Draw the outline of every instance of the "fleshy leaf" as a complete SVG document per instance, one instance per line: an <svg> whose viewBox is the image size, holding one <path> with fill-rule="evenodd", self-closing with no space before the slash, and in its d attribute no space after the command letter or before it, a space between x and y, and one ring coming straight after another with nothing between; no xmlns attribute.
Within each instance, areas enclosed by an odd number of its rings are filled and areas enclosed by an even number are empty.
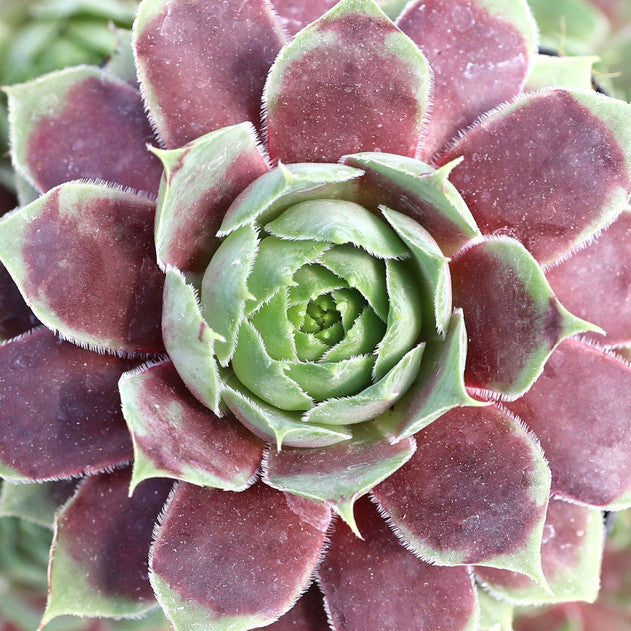
<svg viewBox="0 0 631 631"><path fill-rule="evenodd" d="M360 628L366 631L381 631L387 629L430 629L434 631L474 631L477 627L477 605L475 591L468 570L464 567L448 568L432 566L417 558L404 548L392 533L369 500L365 498L356 503L357 521L364 540L359 538L344 524L337 522L325 560L318 572L333 627L336 631L352 631Z"/></svg>
<svg viewBox="0 0 631 631"><path fill-rule="evenodd" d="M362 153L343 157L343 163L366 171L358 184L359 193L363 203L369 207L385 205L409 216L427 230L439 245L442 252L448 255L452 253L472 238L480 234L472 215L455 187L448 180L449 174L458 162L449 163L436 170L420 161L402 156L379 153Z"/></svg>
<svg viewBox="0 0 631 631"><path fill-rule="evenodd" d="M135 455L131 488L136 487L144 479L156 477L169 477L204 486L236 491L242 490L252 483L262 456L263 444L232 417L218 417L195 399L180 379L172 363L167 361L139 372L132 372L123 376L119 383L123 412L133 438Z"/></svg>
<svg viewBox="0 0 631 631"><path fill-rule="evenodd" d="M375 418L389 408L410 388L418 373L425 345L421 343L404 355L401 359L383 378L356 395L347 397L328 399L314 406L303 417L303 421L334 425L358 423Z"/></svg>
<svg viewBox="0 0 631 631"><path fill-rule="evenodd" d="M131 471L126 469L107 474L88 477L71 500L57 517L53 559L50 568L50 592L43 624L62 614L115 617L134 617L154 607L155 603L147 575L147 564L154 522L166 501L171 485L167 480L147 480L130 499L127 494Z"/></svg>
<svg viewBox="0 0 631 631"><path fill-rule="evenodd" d="M104 68L107 73L124 81L137 89L138 88L136 70L132 44L132 34L131 30L119 28L115 28L116 42L116 47L109 56L104 66Z"/></svg>
<svg viewBox="0 0 631 631"><path fill-rule="evenodd" d="M215 236L225 212L236 197L254 180L268 171L266 163L258 148L254 130L250 124L242 124L213 132L195 140L182 148L168 151L153 149L165 168L165 175L160 193L156 223L156 247L159 264L163 267L171 265L186 273L203 274L219 242Z"/></svg>
<svg viewBox="0 0 631 631"><path fill-rule="evenodd" d="M0 346L0 425L5 429L0 436L0 473L7 478L23 481L43 480L74 476L118 465L132 458L132 446L120 409L117 382L122 373L135 367L131 361L113 356L94 353L58 339L48 330L41 329Z"/></svg>
<svg viewBox="0 0 631 631"><path fill-rule="evenodd" d="M265 482L275 488L326 503L342 517L355 533L359 535L353 512L355 502L409 460L416 448L414 440L410 438L393 445L384 440L383 435L373 427L369 425L356 428L352 440L325 448L309 449L286 448L279 452L270 451L264 478Z"/></svg>
<svg viewBox="0 0 631 631"><path fill-rule="evenodd" d="M146 143L154 142L154 135L146 118L140 96L132 87L96 68L78 67L56 72L30 82L7 89L10 107L11 135L15 164L26 178L41 191L46 191L64 182L79 179L103 180L153 195L157 194L161 173L159 161L146 150Z"/></svg>
<svg viewBox="0 0 631 631"><path fill-rule="evenodd" d="M154 260L153 236L154 204L144 198L112 188L86 183L65 183L50 191L31 204L3 218L0 224L0 257L38 318L50 328L57 330L65 337L84 345L124 352L160 352L163 348L160 333L161 298L163 277Z"/></svg>
<svg viewBox="0 0 631 631"><path fill-rule="evenodd" d="M328 628L327 617L323 604L322 595L314 582L307 592L301 596L301 597L288 613L284 614L279 620L267 627L268 631L315 631Z"/></svg>
<svg viewBox="0 0 631 631"><path fill-rule="evenodd" d="M387 411L375 421L393 442L414 434L454 407L459 406L481 405L467 393L464 382L464 374L467 340L462 311L455 311L452 317L444 339L430 340L426 346L417 380L391 410Z"/></svg>
<svg viewBox="0 0 631 631"><path fill-rule="evenodd" d="M282 50L270 71L263 102L267 112L267 131L270 154L273 159L288 162L334 162L344 154L362 151L381 151L413 156L416 149L428 106L431 81L431 72L426 60L415 45L397 29L372 0L342 0L318 21L305 29Z"/></svg>
<svg viewBox="0 0 631 631"><path fill-rule="evenodd" d="M40 482L36 484L13 484L5 480L0 488L0 517L9 516L17 517L28 520L45 527L52 529L55 513L59 506L66 502L76 488L76 480L66 480L47 482Z"/></svg>
<svg viewBox="0 0 631 631"><path fill-rule="evenodd" d="M330 510L322 504L278 492L263 484L257 484L240 493L230 493L197 487L184 483L178 486L158 531L153 553L150 578L158 599L176 631L187 631L192 628L246 630L270 623L290 608L306 586L320 556L330 518Z"/></svg>
<svg viewBox="0 0 631 631"><path fill-rule="evenodd" d="M485 591L481 589L476 589L480 610L479 631L513 631L512 620L513 622L513 606L509 603L494 598Z"/></svg>
<svg viewBox="0 0 631 631"><path fill-rule="evenodd" d="M441 565L473 564L509 569L526 574L545 585L540 564L540 548L550 486L550 474L542 452L519 423L495 406L479 408L458 408L449 412L417 434L417 452L407 464L375 488L373 492L403 541L421 557Z"/></svg>
<svg viewBox="0 0 631 631"><path fill-rule="evenodd" d="M135 25L134 39L139 77L150 112L162 137L169 148L180 146L214 130L249 120L258 126L261 97L268 70L284 42L284 37L268 3L263 0L229 0L219 3L215 0L158 0L141 3Z"/></svg>
<svg viewBox="0 0 631 631"><path fill-rule="evenodd" d="M543 531L542 548L542 566L551 592L544 590L525 576L507 571L481 567L476 569L476 574L493 595L502 600L506 600L515 604L544 604L557 602L580 601L594 602L599 592L604 529L602 513L598 510L572 504L551 498Z"/></svg>
<svg viewBox="0 0 631 631"><path fill-rule="evenodd" d="M408 4L397 20L397 26L413 40L427 57L434 74L434 103L427 133L420 152L421 159L429 158L462 130L471 125L478 116L511 99L523 88L537 44L537 28L525 0L418 0Z"/></svg>
<svg viewBox="0 0 631 631"><path fill-rule="evenodd" d="M631 343L631 295L629 291L631 284L631 211L626 210L618 220L586 248L576 253L569 259L548 270L546 275L551 286L558 298L571 312L600 326L606 333L606 337L589 335L593 338L607 345Z"/></svg>
<svg viewBox="0 0 631 631"><path fill-rule="evenodd" d="M506 405L518 415L539 438L552 472L552 491L562 497L590 505L614 510L631 506L631 463L627 455L631 452L631 367L622 360L575 340L565 340L550 357L542 374L530 390L521 399Z"/></svg>
<svg viewBox="0 0 631 631"><path fill-rule="evenodd" d="M463 310L467 327L469 346L465 376L468 386L492 390L513 398L525 392L537 378L554 347L563 339L578 332L598 329L592 325L573 316L556 299L537 263L521 244L510 238L483 240L463 250L451 261L452 287L454 304Z"/></svg>
<svg viewBox="0 0 631 631"><path fill-rule="evenodd" d="M223 338L210 328L203 317L195 288L187 282L183 274L174 268L167 270L164 290L162 330L165 347L182 380L198 400L218 414L220 397L223 379L216 361L214 348L217 340Z"/></svg>
<svg viewBox="0 0 631 631"><path fill-rule="evenodd" d="M352 437L352 433L345 426L338 426L334 427L312 423L306 424L301 419L300 413L281 410L262 401L243 388L239 383L234 380L228 384L222 394L223 401L238 420L257 436L266 441L275 443L279 451L282 445L308 448L323 447L348 440Z"/></svg>
<svg viewBox="0 0 631 631"><path fill-rule="evenodd" d="M624 208L631 188L629 173L631 169L631 105L593 92L553 89L529 94L500 109L471 129L440 160L445 163L463 155L465 159L453 171L450 179L460 192L483 232L508 234L522 242L541 264L546 264L575 249L616 218Z"/></svg>
<svg viewBox="0 0 631 631"><path fill-rule="evenodd" d="M534 63L527 80L525 90L534 91L549 87L563 87L569 89L577 89L590 90L592 86L592 77L593 65L599 58L595 56L572 57L547 55L540 54L535 56Z"/></svg>

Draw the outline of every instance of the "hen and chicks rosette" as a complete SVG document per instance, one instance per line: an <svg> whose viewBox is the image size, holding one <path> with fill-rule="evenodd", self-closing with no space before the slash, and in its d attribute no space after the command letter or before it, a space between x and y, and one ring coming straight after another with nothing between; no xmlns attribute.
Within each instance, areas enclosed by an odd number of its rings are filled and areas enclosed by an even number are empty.
<svg viewBox="0 0 631 631"><path fill-rule="evenodd" d="M0 347L0 467L3 502L51 502L59 479L79 478L76 492L56 513L46 622L61 614L131 617L161 606L175 630L309 629L453 631L510 627L511 605L596 599L603 538L602 511L631 506L631 369L622 356L631 340L631 216L626 208L631 186L631 106L590 90L590 58L580 64L538 56L536 26L524 0L420 0L376 3L372 0L143 0L133 30L134 57L124 51L110 65L67 69L9 89L13 164L33 188L33 199L0 221L0 258L42 326L9 339Z"/></svg>

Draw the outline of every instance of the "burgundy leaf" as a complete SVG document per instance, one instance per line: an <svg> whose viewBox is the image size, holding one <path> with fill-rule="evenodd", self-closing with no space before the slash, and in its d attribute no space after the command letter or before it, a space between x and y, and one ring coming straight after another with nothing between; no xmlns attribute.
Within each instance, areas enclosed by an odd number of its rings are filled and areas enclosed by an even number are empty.
<svg viewBox="0 0 631 631"><path fill-rule="evenodd" d="M133 436L135 448L133 486L144 478L160 476L181 479L201 485L240 490L252 482L262 457L263 444L230 415L220 418L198 402L181 380L172 363L168 361L151 367L139 373L132 373L123 377L119 386L121 394L124 414Z"/></svg>
<svg viewBox="0 0 631 631"><path fill-rule="evenodd" d="M534 22L524 7L518 25L507 19L506 12L493 14L480 0L417 0L407 5L396 25L415 42L426 56L434 72L434 103L427 133L420 152L421 159L428 159L461 130L465 129L481 114L514 97L523 88L529 68L529 58L533 54L536 35Z"/></svg>
<svg viewBox="0 0 631 631"><path fill-rule="evenodd" d="M602 103L600 95L560 90L549 90L529 95L497 112L470 130L439 162L446 163L460 156L466 159L453 170L450 179L462 194L483 233L503 233L515 237L525 245L540 263L547 263L566 253L613 219L623 208L631 186L624 154L615 134L628 118L627 106L624 102Z"/></svg>
<svg viewBox="0 0 631 631"><path fill-rule="evenodd" d="M6 340L25 332L33 328L38 324L38 320L27 305L14 282L4 266L0 265L0 340Z"/></svg>
<svg viewBox="0 0 631 631"><path fill-rule="evenodd" d="M75 495L58 516L51 573L51 592L44 620L66 613L89 615L128 615L140 613L154 606L154 597L148 578L148 556L155 521L164 505L172 484L167 480L153 480L143 483L130 499L128 492L130 477L129 468L108 474L88 477Z"/></svg>
<svg viewBox="0 0 631 631"><path fill-rule="evenodd" d="M613 506L618 507L631 505L631 369L627 363L595 348L574 340L565 340L551 356L541 376L528 393L518 400L508 405L538 436L552 472L552 491L563 497L599 507Z"/></svg>
<svg viewBox="0 0 631 631"><path fill-rule="evenodd" d="M315 582L307 592L303 595L289 612L284 615L277 621L266 628L270 631L323 631L328 628L327 616L323 604L322 595Z"/></svg>
<svg viewBox="0 0 631 631"><path fill-rule="evenodd" d="M467 567L448 568L432 566L420 560L402 546L367 497L357 502L357 521L364 540L355 536L345 524L338 522L331 540L329 549L319 571L320 582L335 631L379 631L386 630L411 631L421 629L436 631L463 631L471 628L471 621L477 617L475 591Z"/></svg>
<svg viewBox="0 0 631 631"><path fill-rule="evenodd" d="M155 137L147 120L139 93L127 84L112 78L96 69L82 67L50 75L38 82L10 88L10 102L13 119L12 133L18 165L24 169L34 184L42 191L46 191L63 182L78 179L104 180L153 195L157 195L161 172L160 162L146 150L146 143L155 143ZM60 98L60 84L65 90ZM50 102L57 104L51 112Z"/></svg>
<svg viewBox="0 0 631 631"><path fill-rule="evenodd" d="M213 130L248 120L259 126L262 91L268 71L285 40L266 0L223 0L160 0L141 4L136 24L135 43L140 81L152 116L168 148L179 146Z"/></svg>
<svg viewBox="0 0 631 631"><path fill-rule="evenodd" d="M343 0L320 20L301 33L284 50L272 68L265 95L269 149L271 157L287 163L300 162L335 162L344 154L366 151L378 151L414 156L429 98L430 71L425 59L409 39L402 35L374 4Z"/></svg>
<svg viewBox="0 0 631 631"><path fill-rule="evenodd" d="M592 244L575 254L571 258L548 270L546 275L556 295L568 309L578 316L596 324L605 330L607 335L604 339L599 335L593 337L606 344L618 344L631 343L631 248L631 212L627 211Z"/></svg>
<svg viewBox="0 0 631 631"><path fill-rule="evenodd" d="M272 0L273 5L280 18L280 23L288 34L293 36L303 28L320 17L327 11L340 1L338 0L297 0Z"/></svg>
<svg viewBox="0 0 631 631"><path fill-rule="evenodd" d="M330 511L324 504L276 491L261 483L239 493L200 488L183 482L175 493L157 535L152 561L152 583L161 604L176 628L191 628L210 617L228 627L245 629L267 624L289 609L307 584L320 555L330 518Z"/></svg>
<svg viewBox="0 0 631 631"><path fill-rule="evenodd" d="M549 475L542 456L525 431L501 410L493 406L473 408L457 408L447 413L417 434L417 451L409 462L372 491L403 536L423 557L444 564L466 563L494 565L498 558L532 548L524 561L532 567L510 568L532 574L538 553L548 497Z"/></svg>
<svg viewBox="0 0 631 631"><path fill-rule="evenodd" d="M3 474L10 478L37 480L71 476L86 472L93 472L130 460L132 456L131 441L121 413L117 385L120 375L135 365L130 361L108 355L99 355L58 339L47 329L40 330L0 346L0 426L4 429L0 436L0 458Z"/></svg>
<svg viewBox="0 0 631 631"><path fill-rule="evenodd" d="M50 328L59 330L62 335L82 343L113 350L144 352L159 352L163 349L160 331L160 324L163 276L155 262L153 239L154 204L144 198L106 187L80 183L67 183L46 194L3 221L0 228L0 255L36 315Z"/></svg>

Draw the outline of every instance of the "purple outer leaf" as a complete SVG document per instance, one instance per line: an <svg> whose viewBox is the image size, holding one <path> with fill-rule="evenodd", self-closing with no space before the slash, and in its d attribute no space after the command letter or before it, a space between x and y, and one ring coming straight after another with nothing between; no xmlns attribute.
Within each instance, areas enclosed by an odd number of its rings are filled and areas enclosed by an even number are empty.
<svg viewBox="0 0 631 631"><path fill-rule="evenodd" d="M63 336L83 344L116 351L139 352L159 352L163 349L160 331L161 297L163 277L154 260L153 236L154 204L147 199L111 188L85 183L67 183L47 193L31 204L4 218L0 224L0 256L36 315L50 328L60 331Z"/></svg>
<svg viewBox="0 0 631 631"><path fill-rule="evenodd" d="M517 422L495 406L473 408L455 408L417 434L417 451L407 464L374 489L373 493L394 524L404 542L423 558L442 565L477 564L511 569L541 580L539 551L550 485L550 474L540 449Z"/></svg>
<svg viewBox="0 0 631 631"><path fill-rule="evenodd" d="M515 237L543 264L553 261L581 244L613 220L623 209L631 188L631 157L623 152L631 143L629 127L631 108L628 104L595 93L554 89L529 94L498 110L473 128L439 160L443 164L463 155L465 159L452 172L450 179L462 194L483 233L502 233Z"/></svg>
<svg viewBox="0 0 631 631"><path fill-rule="evenodd" d="M41 191L46 191L64 182L79 179L104 180L153 195L157 194L161 173L160 161L146 150L146 144L155 142L155 137L147 120L139 93L127 84L112 77L96 68L80 67L54 73L25 84L8 88L11 126L11 137L15 162L19 170Z"/></svg>
<svg viewBox="0 0 631 631"><path fill-rule="evenodd" d="M401 545L369 500L365 498L357 502L357 520L364 540L359 539L343 524L338 522L332 536L329 549L318 574L334 631L367 631L427 629L434 631L472 631L477 628L477 602L471 577L466 567L447 568L432 566L418 559Z"/></svg>
<svg viewBox="0 0 631 631"><path fill-rule="evenodd" d="M0 341L4 341L33 329L38 324L38 320L27 305L7 270L0 264Z"/></svg>
<svg viewBox="0 0 631 631"><path fill-rule="evenodd" d="M408 4L397 20L396 25L413 40L427 57L434 74L434 103L427 133L420 151L421 159L429 158L461 130L467 128L481 114L512 98L520 92L525 82L531 59L535 52L537 36L536 26L525 2L476 0L417 0Z"/></svg>
<svg viewBox="0 0 631 631"><path fill-rule="evenodd" d="M319 18L327 11L340 1L338 0L304 0L271 0L275 10L279 17L280 24L289 35L293 36L312 22Z"/></svg>
<svg viewBox="0 0 631 631"><path fill-rule="evenodd" d="M188 144L184 148L168 151L154 149L165 169L165 175L161 187L156 222L156 248L160 267L171 265L186 273L203 274L220 242L215 236L228 208L234 200L249 184L269 170L266 163L257 146L256 133L251 125L247 123L213 132Z"/></svg>
<svg viewBox="0 0 631 631"><path fill-rule="evenodd" d="M0 472L7 478L28 481L74 476L86 472L93 472L129 461L132 456L132 445L121 413L117 385L120 375L135 365L130 361L113 356L94 353L58 339L48 330L41 329L0 346L0 425L4 430L0 436Z"/></svg>
<svg viewBox="0 0 631 631"><path fill-rule="evenodd" d="M242 490L252 483L263 454L263 444L231 416L220 418L198 402L183 383L171 362L167 361L147 368L141 372L131 372L122 377L119 384L123 411L133 438L135 454L132 489L144 479L152 477L167 477L184 480L196 484L237 491Z"/></svg>
<svg viewBox="0 0 631 631"><path fill-rule="evenodd" d="M250 120L258 126L261 97L268 70L283 44L285 39L268 2L264 0L224 0L159 0L141 3L135 25L134 40L139 78L150 112L162 137L169 148L180 146L216 129Z"/></svg>
<svg viewBox="0 0 631 631"><path fill-rule="evenodd" d="M271 69L264 98L267 115L267 131L270 154L273 159L285 162L334 162L344 154L362 151L380 151L413 156L417 146L429 99L431 72L426 60L413 43L397 29L372 0L342 0L321 19L302 31L281 53Z"/></svg>
<svg viewBox="0 0 631 631"><path fill-rule="evenodd" d="M597 507L616 509L631 506L631 384L631 367L621 359L575 340L565 340L550 357L542 375L522 398L507 405L514 413L518 414L539 438L552 472L552 491L562 497Z"/></svg>
<svg viewBox="0 0 631 631"><path fill-rule="evenodd" d="M149 550L154 523L166 500L172 484L169 480L152 480L144 483L130 499L127 493L130 477L129 468L109 474L88 477L74 496L57 517L56 529L50 573L51 588L43 623L63 614L118 617L135 616L155 606L154 598L147 575Z"/></svg>
<svg viewBox="0 0 631 631"><path fill-rule="evenodd" d="M598 238L596 242L576 253L569 259L550 269L546 273L549 282L558 297L573 313L594 323L603 328L607 335L604 339L600 336L590 336L608 345L631 343L631 264L631 211L624 211L619 219Z"/></svg>
<svg viewBox="0 0 631 631"><path fill-rule="evenodd" d="M322 595L315 582L304 595L303 594L294 607L277 621L266 628L270 631L322 631L328 628L327 616L323 604Z"/></svg>
<svg viewBox="0 0 631 631"><path fill-rule="evenodd" d="M497 238L480 241L460 251L451 261L453 303L463 310L469 338L469 347L465 377L467 386L492 390L513 398L527 390L538 376L554 347L563 339L575 333L596 328L572 315L558 302L537 263L521 244L509 238Z"/></svg>
<svg viewBox="0 0 631 631"><path fill-rule="evenodd" d="M543 570L549 586L553 593L547 592L523 575L503 570L480 567L476 568L476 575L496 598L516 604L540 604L557 602L580 601L592 602L596 599L600 585L600 576L604 534L603 514L599 511L552 498L549 502L541 549Z"/></svg>
<svg viewBox="0 0 631 631"><path fill-rule="evenodd" d="M257 484L238 494L201 488L183 482L174 494L159 530L153 551L150 578L159 601L177 631L183 631L195 628L229 628L237 631L263 626L273 621L290 608L308 583L321 553L331 513L325 505L295 496L278 492L263 484Z"/></svg>

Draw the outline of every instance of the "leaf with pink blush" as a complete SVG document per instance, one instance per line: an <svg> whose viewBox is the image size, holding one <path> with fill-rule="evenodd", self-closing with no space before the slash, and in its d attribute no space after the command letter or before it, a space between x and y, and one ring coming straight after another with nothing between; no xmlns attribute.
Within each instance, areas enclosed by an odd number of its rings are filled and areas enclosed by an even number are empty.
<svg viewBox="0 0 631 631"><path fill-rule="evenodd" d="M239 493L200 488L183 482L174 493L157 534L152 557L150 579L160 603L176 631L187 631L193 628L208 628L246 630L269 624L291 608L309 582L321 554L330 520L330 510L323 504L277 491L261 483Z"/></svg>
<svg viewBox="0 0 631 631"><path fill-rule="evenodd" d="M353 439L324 448L309 449L299 448L285 448L279 451L270 451L265 469L264 481L275 488L325 503L338 513L354 532L359 536L353 508L357 500L407 462L415 451L416 445L411 437L390 445L373 425L367 424L355 429Z"/></svg>
<svg viewBox="0 0 631 631"><path fill-rule="evenodd" d="M285 614L278 620L267 627L268 631L322 631L328 628L327 614L324 608L322 594L314 582L306 593L302 595L296 604Z"/></svg>
<svg viewBox="0 0 631 631"><path fill-rule="evenodd" d="M547 264L579 247L613 221L623 211L631 188L631 105L593 92L551 89L526 95L498 110L468 131L439 161L443 164L463 155L464 159L453 171L449 178L462 195L484 234L507 234L521 241L541 264Z"/></svg>
<svg viewBox="0 0 631 631"><path fill-rule="evenodd" d="M431 85L431 71L426 60L414 44L397 29L372 0L342 0L318 21L305 29L283 49L271 69L263 101L267 114L267 131L270 154L273 159L285 162L335 162L344 154L365 151L378 151L414 156L427 112Z"/></svg>
<svg viewBox="0 0 631 631"><path fill-rule="evenodd" d="M173 483L168 480L153 480L144 482L135 492L132 497L128 497L130 474L129 468L114 472L88 477L57 517L52 559L50 570L50 591L43 624L62 614L108 617L135 617L155 607L155 601L147 575L149 551L154 523L163 507Z"/></svg>
<svg viewBox="0 0 631 631"><path fill-rule="evenodd" d="M45 328L0 346L0 425L5 429L0 436L0 474L10 479L22 481L47 480L98 471L129 461L132 457L132 444L121 412L117 384L122 373L135 367L135 362L110 355L101 355L60 340Z"/></svg>
<svg viewBox="0 0 631 631"><path fill-rule="evenodd" d="M178 147L212 131L249 120L259 127L261 99L268 70L286 40L269 3L264 0L225 0L158 0L141 3L135 24L134 41L139 78L150 114L168 148Z"/></svg>
<svg viewBox="0 0 631 631"><path fill-rule="evenodd" d="M327 11L339 2L339 0L310 0L306 2L303 0L271 0L273 6L279 17L280 24L289 35L293 36L312 22L319 18Z"/></svg>
<svg viewBox="0 0 631 631"><path fill-rule="evenodd" d="M541 376L523 397L506 405L510 410L519 415L531 430L538 436L552 472L552 491L561 497L596 507L616 510L631 506L631 463L628 456L631 451L631 367L622 359L576 340L565 340L549 359Z"/></svg>
<svg viewBox="0 0 631 631"><path fill-rule="evenodd" d="M195 398L186 387L170 361L123 375L119 383L123 412L134 441L134 461L131 488L135 488L144 478L169 477L208 487L239 491L252 484L263 454L263 443L250 433L232 416L218 417Z"/></svg>
<svg viewBox="0 0 631 631"><path fill-rule="evenodd" d="M129 85L96 68L83 66L56 72L30 82L6 89L9 97L11 142L16 167L39 191L47 191L64 182L79 179L106 181L146 193L152 196L157 194L161 173L159 160L147 151L145 144L155 142L155 137L147 120L139 93Z"/></svg>
<svg viewBox="0 0 631 631"><path fill-rule="evenodd" d="M434 102L427 132L419 152L421 159L427 159L440 150L447 142L469 126L482 114L511 99L522 90L537 47L537 27L525 0L418 0L408 3L396 22L397 26L415 42L427 58L434 73Z"/></svg>
<svg viewBox="0 0 631 631"><path fill-rule="evenodd" d="M57 187L29 205L3 218L0 224L0 257L38 318L51 329L58 330L62 336L83 345L121 352L159 352L163 349L160 331L161 303L163 276L155 262L153 239L154 203L142 197L116 189L88 183L74 182Z"/></svg>
<svg viewBox="0 0 631 631"><path fill-rule="evenodd" d="M541 553L543 571L551 592L547 591L525 576L504 570L480 567L476 568L476 576L496 598L516 604L543 604L573 601L594 602L599 593L602 552L604 536L604 523L601 511L551 498L549 503L543 534Z"/></svg>
<svg viewBox="0 0 631 631"><path fill-rule="evenodd" d="M250 124L243 124L212 132L179 149L169 150L152 149L164 165L165 175L161 187L156 219L156 246L158 262L163 269L169 264L186 273L203 274L213 254L220 242L215 236L228 208L234 200L249 184L269 170L264 157L258 148L255 131Z"/></svg>
<svg viewBox="0 0 631 631"><path fill-rule="evenodd" d="M631 294L628 289L631 285L631 211L626 210L609 228L600 235L594 243L576 253L570 258L547 270L546 274L548 281L558 297L567 308L577 315L596 324L606 332L606 336L590 334L589 337L607 345L624 344L631 343Z"/></svg>
<svg viewBox="0 0 631 631"><path fill-rule="evenodd" d="M487 238L461 250L451 261L453 304L463 309L469 341L465 378L468 386L492 391L511 398L524 394L537 378L551 352L560 341L578 332L599 330L595 326L576 317L566 310L555 297L542 271L535 260L520 243L508 238Z"/></svg>
<svg viewBox="0 0 631 631"><path fill-rule="evenodd" d="M540 564L540 548L550 486L550 473L540 448L517 421L495 405L477 408L457 408L447 413L417 434L417 451L407 464L375 488L373 492L380 505L391 520L397 534L421 558L440 565L474 564L507 569L525 574L545 585Z"/></svg>
<svg viewBox="0 0 631 631"><path fill-rule="evenodd" d="M367 497L357 502L357 520L363 539L358 538L345 524L337 522L326 556L318 573L333 628L337 631L381 631L385 629L430 629L434 631L472 631L477 628L478 613L475 591L468 569L464 567L447 568L433 566L417 558L402 546Z"/></svg>

